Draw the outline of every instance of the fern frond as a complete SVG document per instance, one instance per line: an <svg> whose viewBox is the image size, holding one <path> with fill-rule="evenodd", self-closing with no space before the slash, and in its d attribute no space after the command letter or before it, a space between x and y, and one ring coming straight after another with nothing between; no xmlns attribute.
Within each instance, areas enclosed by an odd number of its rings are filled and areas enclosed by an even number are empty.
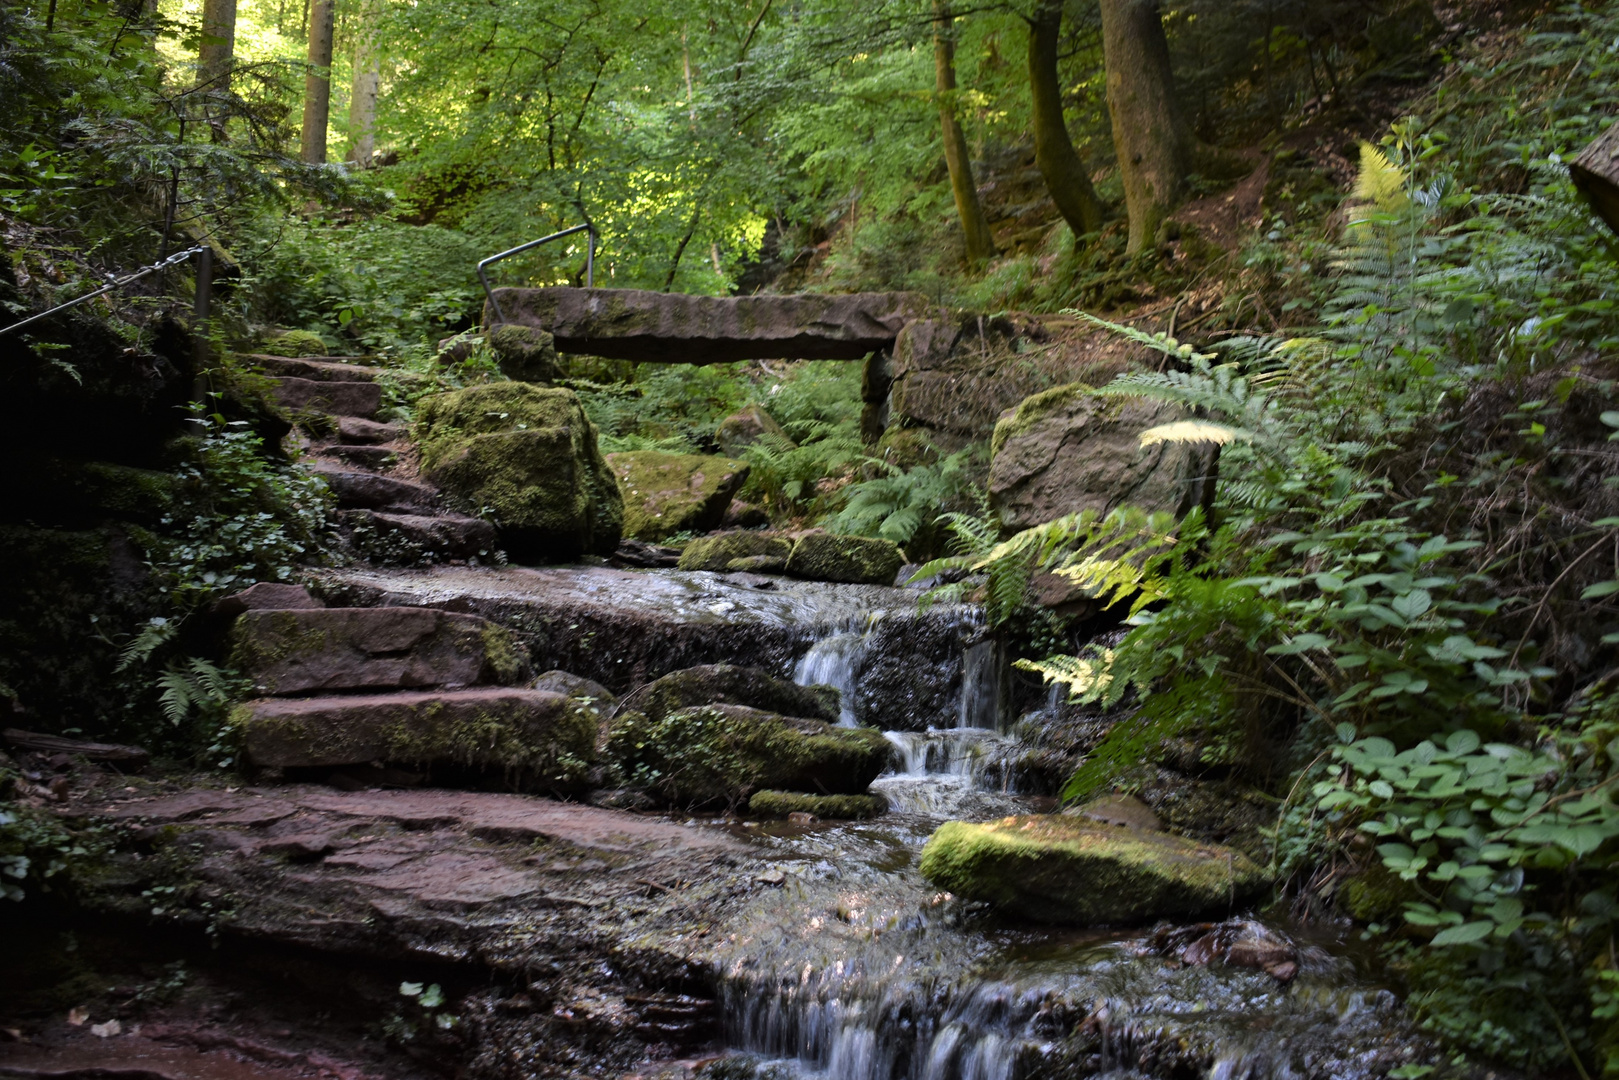
<svg viewBox="0 0 1619 1080"><path fill-rule="evenodd" d="M160 689L159 703L166 719L173 725L178 726L184 723L194 707L199 704L196 688L189 677L182 671L171 669L158 677L157 684Z"/></svg>
<svg viewBox="0 0 1619 1080"><path fill-rule="evenodd" d="M1372 203L1381 211L1393 212L1403 208L1410 202L1405 190L1408 177L1406 171L1391 161L1381 149L1363 141L1360 145L1360 163L1353 198Z"/></svg>
<svg viewBox="0 0 1619 1080"><path fill-rule="evenodd" d="M1222 446L1235 440L1251 442L1255 439L1254 433L1238 428L1200 420L1184 420L1156 426L1141 432L1138 445L1144 447L1161 443L1211 445Z"/></svg>

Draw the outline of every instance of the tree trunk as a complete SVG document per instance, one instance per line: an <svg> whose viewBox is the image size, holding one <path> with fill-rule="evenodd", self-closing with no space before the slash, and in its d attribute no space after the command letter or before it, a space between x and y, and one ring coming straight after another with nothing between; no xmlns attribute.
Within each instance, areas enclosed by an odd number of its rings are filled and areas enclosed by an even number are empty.
<svg viewBox="0 0 1619 1080"><path fill-rule="evenodd" d="M1051 197L1076 238L1099 230L1102 222L1102 208L1086 169L1071 141L1063 116L1060 84L1057 70L1062 0L1040 0L1034 18L1030 20L1029 72L1036 161Z"/></svg>
<svg viewBox="0 0 1619 1080"><path fill-rule="evenodd" d="M301 141L301 159L307 163L325 163L326 149L330 102L330 70L332 59L335 0L311 0L303 121Z"/></svg>
<svg viewBox="0 0 1619 1080"><path fill-rule="evenodd" d="M1188 153L1188 142L1173 85L1169 53L1157 0L1101 0L1107 94L1115 147L1125 191L1129 222L1127 254L1135 254L1152 245L1158 228L1184 192Z"/></svg>
<svg viewBox="0 0 1619 1080"><path fill-rule="evenodd" d="M363 0L356 13L356 30L349 115L349 160L361 168L371 167L375 148L375 113L380 77L379 56L375 48L376 14L375 0Z"/></svg>
<svg viewBox="0 0 1619 1080"><path fill-rule="evenodd" d="M234 53L234 38L237 0L204 0L199 59L198 85L210 85L211 90L228 91L230 84L230 74Z"/></svg>
<svg viewBox="0 0 1619 1080"><path fill-rule="evenodd" d="M997 253L991 233L977 195L966 141L954 108L954 99L957 86L954 68L953 17L948 0L934 0L936 84L945 155L955 203L962 224L968 262L975 266L985 262Z"/></svg>

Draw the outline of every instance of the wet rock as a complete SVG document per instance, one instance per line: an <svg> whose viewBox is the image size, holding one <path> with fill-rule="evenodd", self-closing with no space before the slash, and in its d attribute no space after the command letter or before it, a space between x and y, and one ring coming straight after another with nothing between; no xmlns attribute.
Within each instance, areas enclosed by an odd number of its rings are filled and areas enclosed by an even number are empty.
<svg viewBox="0 0 1619 1080"><path fill-rule="evenodd" d="M355 531L355 542L372 560L385 563L413 563L421 561L488 559L496 552L498 544L495 528L483 519L448 513L425 515L360 509L341 512L341 519Z"/></svg>
<svg viewBox="0 0 1619 1080"><path fill-rule="evenodd" d="M619 710L641 712L654 721L660 721L670 713L694 706L722 704L734 704L786 715L835 722L840 715L839 692L830 686L807 687L774 677L759 668L723 664L704 665L673 672L637 689L622 700Z"/></svg>
<svg viewBox="0 0 1619 1080"><path fill-rule="evenodd" d="M479 684L514 684L528 679L528 659L506 630L477 616L413 607L373 607L299 610L259 610L242 613L231 629L231 664L251 678L262 693L279 696L343 690L469 686Z"/></svg>
<svg viewBox="0 0 1619 1080"><path fill-rule="evenodd" d="M722 704L680 709L657 719L622 708L613 721L608 753L632 785L644 787L671 804L688 806L739 805L756 791L767 789L847 795L859 794L888 766L892 747L876 729L836 727L823 721L789 717L742 705Z"/></svg>
<svg viewBox="0 0 1619 1080"><path fill-rule="evenodd" d="M293 377L272 377L271 396L277 405L290 412L315 412L335 415L368 418L373 417L381 407L381 386L371 381L331 381Z"/></svg>
<svg viewBox="0 0 1619 1080"><path fill-rule="evenodd" d="M1119 825L1134 829L1161 831L1163 826L1160 820L1145 803L1131 795L1103 795L1084 804L1064 811L1064 816L1076 816L1112 825Z"/></svg>
<svg viewBox="0 0 1619 1080"><path fill-rule="evenodd" d="M1110 825L1059 815L1028 815L982 824L949 821L935 832L922 853L919 869L932 883L969 899L989 901L1019 916L1042 922L1076 925L1121 924L1228 909L1264 890L1268 883L1262 870L1238 851L1161 833Z"/></svg>
<svg viewBox="0 0 1619 1080"><path fill-rule="evenodd" d="M332 462L317 461L310 465L310 471L325 480L336 496L339 506L349 508L391 510L407 512L433 509L441 502L438 491L425 484L348 468Z"/></svg>
<svg viewBox="0 0 1619 1080"><path fill-rule="evenodd" d="M786 358L859 360L873 350L889 348L904 325L931 307L925 297L909 293L818 294L715 297L625 289L550 288L496 290L507 321L549 330L559 351L641 362L709 364L740 360Z"/></svg>
<svg viewBox="0 0 1619 1080"><path fill-rule="evenodd" d="M1280 932L1252 919L1238 919L1216 924L1209 923L1159 928L1144 941L1142 951L1175 958L1188 965L1201 966L1215 962L1261 970L1283 983L1290 982L1298 973L1306 957L1296 944Z"/></svg>
<svg viewBox="0 0 1619 1080"><path fill-rule="evenodd" d="M767 555L754 555L731 560L725 568L728 573L739 574L776 574L785 573L788 559ZM774 587L772 583L755 587Z"/></svg>
<svg viewBox="0 0 1619 1080"><path fill-rule="evenodd" d="M723 419L715 430L715 440L724 454L735 457L748 447L760 441L761 437L768 434L787 441L786 433L775 419L759 405L754 404Z"/></svg>
<svg viewBox="0 0 1619 1080"><path fill-rule="evenodd" d="M617 567L652 568L672 568L678 565L682 549L648 543L633 539L622 539L610 559L610 564Z"/></svg>
<svg viewBox="0 0 1619 1080"><path fill-rule="evenodd" d="M1148 511L1183 512L1195 502L1194 482L1204 471L1206 454L1185 444L1161 443L1148 447L1139 447L1140 432L1181 417L1177 406L1126 398L1096 396L1083 384L1076 383L1051 389L1026 399L994 428L989 485L991 500L1008 528L1021 529L1068 514L1088 510L1102 514L1126 504Z"/></svg>
<svg viewBox="0 0 1619 1080"><path fill-rule="evenodd" d="M618 698L600 684L588 679L558 669L541 673L531 684L532 689L550 691L571 698L589 698L603 709L610 712L618 703Z"/></svg>
<svg viewBox="0 0 1619 1080"><path fill-rule="evenodd" d="M695 571L699 570L724 571L732 569L732 564L742 559L761 558L780 561L784 567L793 550L793 540L780 534L747 530L737 530L699 538L688 543L682 552L678 566L682 570Z"/></svg>
<svg viewBox="0 0 1619 1080"><path fill-rule="evenodd" d="M259 768L328 768L379 762L413 766L455 766L492 771L526 787L563 792L581 790L596 754L598 725L594 714L561 695L545 691L485 688L469 690L256 700L240 706L232 713L232 724L241 732L246 760Z"/></svg>
<svg viewBox="0 0 1619 1080"><path fill-rule="evenodd" d="M506 324L497 327L488 334L488 344L495 355L501 371L507 378L518 381L548 384L558 378L558 358L552 334L530 327Z"/></svg>
<svg viewBox="0 0 1619 1080"><path fill-rule="evenodd" d="M811 533L797 540L785 570L792 576L821 581L891 585L905 560L898 546L891 541L855 536L840 536L824 533Z"/></svg>
<svg viewBox="0 0 1619 1080"><path fill-rule="evenodd" d="M849 795L818 795L772 790L763 790L755 793L749 800L748 809L753 816L769 818L789 818L798 813L821 819L866 819L886 813L888 809L888 800L880 793Z"/></svg>
<svg viewBox="0 0 1619 1080"><path fill-rule="evenodd" d="M564 389L542 389L521 382L489 383L428 398L418 406L418 427L424 475L493 523L507 552L518 561L569 560L587 552L610 556L620 540L624 506L615 480L597 446L596 432L573 393Z"/></svg>
<svg viewBox="0 0 1619 1080"><path fill-rule="evenodd" d="M639 451L609 454L605 457L624 500L624 534L637 540L658 541L681 532L705 532L719 525L733 495L746 480L750 466L728 458L704 455L672 454L653 451Z"/></svg>
<svg viewBox="0 0 1619 1080"><path fill-rule="evenodd" d="M307 588L301 585L271 582L260 582L224 598L215 603L211 612L217 616L233 617L249 610L304 610L321 608L325 606L310 594Z"/></svg>

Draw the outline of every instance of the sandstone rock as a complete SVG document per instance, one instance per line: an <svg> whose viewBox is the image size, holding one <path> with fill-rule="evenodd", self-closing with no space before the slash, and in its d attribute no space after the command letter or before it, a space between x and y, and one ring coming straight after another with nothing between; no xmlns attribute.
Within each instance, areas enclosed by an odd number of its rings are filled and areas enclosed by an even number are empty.
<svg viewBox="0 0 1619 1080"><path fill-rule="evenodd" d="M572 391L508 382L479 385L425 399L418 407L418 427L424 472L430 479L496 525L503 547L518 561L557 561L575 559L582 553L611 554L620 540L624 506L615 480L597 446L596 432Z"/></svg>
<svg viewBox="0 0 1619 1080"><path fill-rule="evenodd" d="M617 567L656 568L676 568L681 556L681 548L648 543L632 539L622 539L610 559L610 564Z"/></svg>
<svg viewBox="0 0 1619 1080"><path fill-rule="evenodd" d="M398 451L385 446L340 444L322 449L320 453L329 458L364 469L382 471L390 468L396 464L398 459Z"/></svg>
<svg viewBox="0 0 1619 1080"><path fill-rule="evenodd" d="M755 529L770 526L769 514L761 507L733 498L721 522L721 527L725 529Z"/></svg>
<svg viewBox="0 0 1619 1080"><path fill-rule="evenodd" d="M245 362L273 377L294 377L308 380L334 382L374 382L379 369L323 358L316 354L308 356L283 356L260 354L249 354L242 357Z"/></svg>
<svg viewBox="0 0 1619 1080"><path fill-rule="evenodd" d="M354 445L387 443L405 438L408 433L403 425L383 423L357 417L338 417L337 422L337 430L340 440L345 444Z"/></svg>
<svg viewBox="0 0 1619 1080"><path fill-rule="evenodd" d="M1202 474L1206 455L1188 446L1169 443L1140 448L1138 434L1150 427L1174 420L1180 415L1176 406L1127 398L1094 396L1084 384L1070 384L1028 398L994 428L989 484L992 503L1010 529L1023 529L1075 511L1092 510L1101 514L1126 504L1148 511L1184 512L1193 503L1193 480Z"/></svg>
<svg viewBox="0 0 1619 1080"><path fill-rule="evenodd" d="M879 793L848 795L818 795L772 790L763 790L755 793L749 800L748 809L751 815L767 818L788 818L798 813L821 819L864 819L878 816L888 811L887 798Z"/></svg>
<svg viewBox="0 0 1619 1080"><path fill-rule="evenodd" d="M759 441L762 435L768 434L787 439L786 434L778 422L759 405L754 404L723 419L715 430L715 440L724 454L735 457L748 447Z"/></svg>
<svg viewBox="0 0 1619 1080"><path fill-rule="evenodd" d="M310 465L310 471L321 477L331 488L340 506L346 508L418 510L430 509L440 502L438 491L428 485L341 466L333 462L317 461Z"/></svg>
<svg viewBox="0 0 1619 1080"><path fill-rule="evenodd" d="M523 787L560 791L581 791L595 757L598 729L595 717L559 694L535 690L482 688L468 690L255 700L235 709L231 720L241 733L246 760L256 767L315 768L382 763L417 766L444 765L496 770Z"/></svg>
<svg viewBox="0 0 1619 1080"><path fill-rule="evenodd" d="M678 565L681 570L694 571L703 570L720 572L727 571L736 560L757 557L783 560L783 566L793 551L793 541L784 535L746 530L738 530L699 538L688 543L682 552Z"/></svg>
<svg viewBox="0 0 1619 1080"><path fill-rule="evenodd" d="M891 541L864 537L811 533L797 540L787 564L786 573L797 577L822 581L891 585L905 560L898 546Z"/></svg>
<svg viewBox="0 0 1619 1080"><path fill-rule="evenodd" d="M675 805L737 805L761 788L848 796L860 793L889 765L890 743L874 728L840 728L819 720L793 718L737 704L714 704L672 711L659 719L622 708L613 722L608 753L631 785L644 788Z"/></svg>
<svg viewBox="0 0 1619 1080"><path fill-rule="evenodd" d="M261 582L221 599L213 607L213 614L228 617L233 617L249 610L302 610L323 608L325 605L311 595L303 585L269 582Z"/></svg>
<svg viewBox="0 0 1619 1080"><path fill-rule="evenodd" d="M504 629L476 616L415 607L376 607L297 610L248 610L237 619L231 630L231 664L245 673L267 695L289 695L342 690L468 686L478 684L512 684L528 679L528 659Z"/></svg>
<svg viewBox="0 0 1619 1080"><path fill-rule="evenodd" d="M531 327L506 324L495 328L488 334L488 344L495 355L501 371L509 379L533 383L550 383L558 377L558 357L551 334Z"/></svg>
<svg viewBox="0 0 1619 1080"><path fill-rule="evenodd" d="M281 330L269 332L261 341L264 351L281 356L294 357L322 356L330 351L321 337L313 332L302 330Z"/></svg>
<svg viewBox="0 0 1619 1080"><path fill-rule="evenodd" d="M909 293L822 294L715 297L625 289L587 289L556 287L533 289L505 288L496 291L506 321L550 331L559 351L634 361L706 364L740 360L783 358L859 360L874 350L889 348L905 323L932 309L925 297Z"/></svg>
<svg viewBox="0 0 1619 1080"><path fill-rule="evenodd" d="M1063 811L1065 816L1076 816L1112 825L1119 825L1135 829L1162 831L1163 825L1158 816L1141 800L1129 795L1110 794L1099 797L1081 805Z"/></svg>
<svg viewBox="0 0 1619 1080"><path fill-rule="evenodd" d="M381 387L373 381L336 382L294 377L276 377L272 379L271 395L276 404L290 412L314 412L366 418L373 417L381 406Z"/></svg>
<svg viewBox="0 0 1619 1080"><path fill-rule="evenodd" d="M1026 815L980 824L947 821L929 840L920 858L920 871L932 883L968 899L989 901L1019 916L1042 922L1076 925L1121 924L1226 910L1264 890L1268 883L1263 871L1240 852L1212 844L1203 844L1164 833L1111 825L1063 815Z"/></svg>
<svg viewBox="0 0 1619 1080"><path fill-rule="evenodd" d="M613 453L605 456L624 501L624 534L635 539L655 542L680 532L705 532L718 526L733 495L746 480L750 467L743 462L716 456L673 454L651 451Z"/></svg>
<svg viewBox="0 0 1619 1080"><path fill-rule="evenodd" d="M549 691L571 698L589 698L605 710L610 711L616 707L619 699L599 683L561 670L554 670L541 673L531 684L532 689Z"/></svg>
<svg viewBox="0 0 1619 1080"><path fill-rule="evenodd" d="M639 711L656 721L675 711L695 706L714 704L737 704L767 711L831 722L838 719L840 711L839 694L834 688L821 686L807 687L772 676L758 668L725 664L697 666L673 672L637 689L623 698L619 711Z"/></svg>

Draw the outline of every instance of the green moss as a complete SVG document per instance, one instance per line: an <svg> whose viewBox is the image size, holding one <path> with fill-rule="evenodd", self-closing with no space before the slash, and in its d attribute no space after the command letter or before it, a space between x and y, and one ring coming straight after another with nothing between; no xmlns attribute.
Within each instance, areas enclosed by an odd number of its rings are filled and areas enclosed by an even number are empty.
<svg viewBox="0 0 1619 1080"><path fill-rule="evenodd" d="M824 819L858 820L878 816L888 811L888 801L883 795L876 793L857 795L818 795L772 790L763 790L755 793L748 802L749 812L754 816L770 818L784 818L794 813L803 813Z"/></svg>
<svg viewBox="0 0 1619 1080"><path fill-rule="evenodd" d="M1240 852L1213 844L1201 844L1168 834L1107 825L1059 815L1029 815L981 824L948 822L936 831L922 852L919 869L929 881L966 898L991 902L1032 920L1079 925L1132 923L1170 915L1192 915L1227 910L1265 888L1267 881L1262 870Z"/></svg>
<svg viewBox="0 0 1619 1080"><path fill-rule="evenodd" d="M501 685L513 685L530 670L525 650L507 629L495 623L487 623L480 629L489 682Z"/></svg>
<svg viewBox="0 0 1619 1080"><path fill-rule="evenodd" d="M883 433L877 444L878 456L888 463L909 469L920 465L932 464L941 456L924 429L890 426Z"/></svg>
<svg viewBox="0 0 1619 1080"><path fill-rule="evenodd" d="M231 629L228 666L244 672L260 672L281 664L291 657L319 655L332 645L328 631L322 627L310 625L296 610L265 612L250 622L240 621ZM250 624L252 632L245 632Z"/></svg>
<svg viewBox="0 0 1619 1080"><path fill-rule="evenodd" d="M722 664L698 666L673 672L639 688L624 698L623 708L645 713L656 722L673 712L695 706L718 704L736 704L779 714L831 722L838 720L840 707L839 693L835 688L823 686L807 687L772 676L759 668Z"/></svg>
<svg viewBox="0 0 1619 1080"><path fill-rule="evenodd" d="M317 334L302 330L280 330L267 335L262 339L260 345L263 352L273 355L293 357L308 357L329 355L330 350L323 339Z"/></svg>
<svg viewBox="0 0 1619 1080"><path fill-rule="evenodd" d="M488 343L497 359L501 372L511 379L533 383L550 383L558 377L558 358L552 335L542 330L522 325L506 324L497 327L488 334Z"/></svg>
<svg viewBox="0 0 1619 1080"><path fill-rule="evenodd" d="M900 548L891 541L864 537L813 533L797 540L785 571L791 575L811 580L892 585L905 560Z"/></svg>
<svg viewBox="0 0 1619 1080"><path fill-rule="evenodd" d="M616 481L599 451L596 432L571 390L542 388L519 382L501 382L480 385L425 399L419 405L416 431L425 474L469 509L495 523L510 555L522 561L568 560L586 552L610 555L620 539L624 509Z"/></svg>
<svg viewBox="0 0 1619 1080"><path fill-rule="evenodd" d="M1338 906L1358 922L1365 923L1378 922L1387 923L1400 917L1404 911L1407 902L1423 900L1423 896L1414 883L1404 881L1384 867L1380 861L1374 861L1371 866L1344 881L1337 891Z"/></svg>
<svg viewBox="0 0 1619 1080"><path fill-rule="evenodd" d="M734 494L748 478L749 466L742 462L718 456L674 454L652 451L636 451L608 454L607 459L625 503L624 534L636 539L655 542L682 532L704 532L719 525Z"/></svg>
<svg viewBox="0 0 1619 1080"><path fill-rule="evenodd" d="M732 568L731 564L739 559L759 557L782 560L783 567L793 551L793 542L786 537L775 534L746 530L738 530L692 540L683 550L677 567L682 570L725 571Z"/></svg>
<svg viewBox="0 0 1619 1080"><path fill-rule="evenodd" d="M760 789L852 795L860 793L888 764L891 751L888 741L875 729L834 727L821 721L793 719L739 705L713 705L679 710L657 720L635 711L621 712L612 725L607 752L629 782L677 805L738 805Z"/></svg>
<svg viewBox="0 0 1619 1080"><path fill-rule="evenodd" d="M991 440L991 456L997 455L1009 439L1023 434L1054 413L1081 399L1092 398L1092 387L1084 383L1071 383L1052 388L1024 399L1017 407L1013 415L996 423ZM1100 403L1106 403L1108 399L1093 398Z"/></svg>

